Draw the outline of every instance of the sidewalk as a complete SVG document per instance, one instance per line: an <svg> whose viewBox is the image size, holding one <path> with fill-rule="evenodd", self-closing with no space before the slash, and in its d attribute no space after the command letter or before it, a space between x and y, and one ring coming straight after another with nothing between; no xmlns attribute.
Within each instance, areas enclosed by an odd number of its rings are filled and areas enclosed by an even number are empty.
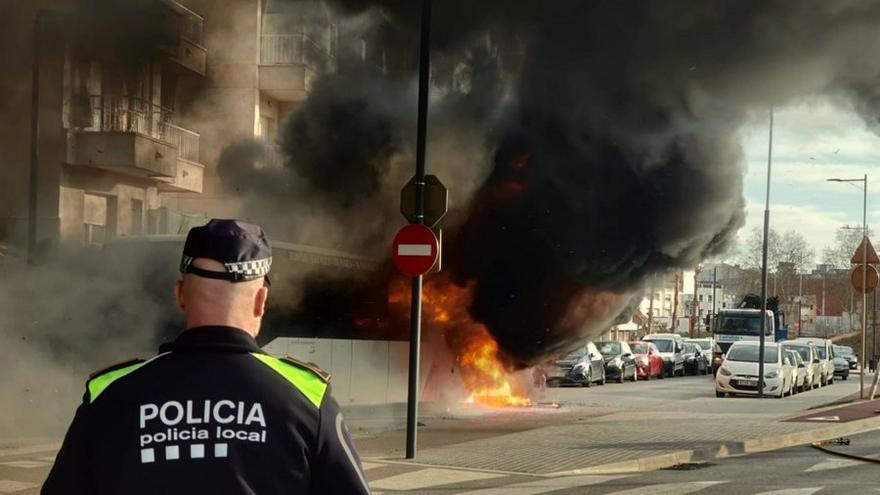
<svg viewBox="0 0 880 495"><path fill-rule="evenodd" d="M791 421L791 417L851 395L852 385L837 384L787 399L703 398L674 403L667 408L653 408L641 411L589 406L571 406L554 409L540 407L461 416L424 414L419 432L418 455L414 464L546 476L639 472L726 456L777 449L860 432L880 427L880 414L872 414L879 407L862 407L872 412L859 419L851 418L850 409L838 414L827 408L813 415L846 417L849 421L807 420ZM354 430L357 446L366 459L403 462L404 433L397 429L376 433Z"/></svg>

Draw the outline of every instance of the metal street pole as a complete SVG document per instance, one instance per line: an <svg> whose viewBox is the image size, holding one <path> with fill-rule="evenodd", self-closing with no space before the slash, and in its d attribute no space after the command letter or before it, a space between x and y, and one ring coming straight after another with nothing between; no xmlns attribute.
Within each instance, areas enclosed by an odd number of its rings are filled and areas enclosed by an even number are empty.
<svg viewBox="0 0 880 495"><path fill-rule="evenodd" d="M712 300L712 312L710 321L710 325L714 326L716 311L716 298L717 276L717 265L713 269L713 277ZM712 326L706 331L711 333L712 329Z"/></svg>
<svg viewBox="0 0 880 495"><path fill-rule="evenodd" d="M862 264L862 314L861 337L861 362L860 385L860 398L865 399L864 388L864 379L866 371L865 363L866 355L866 337L867 315L867 242L868 242L867 233L866 213L867 209L867 176L866 173L863 177L863 241L866 247L863 251Z"/></svg>
<svg viewBox="0 0 880 495"><path fill-rule="evenodd" d="M866 358L866 337L867 315L867 225L866 217L867 209L867 173L860 179L842 179L838 178L828 179L826 181L848 183L859 182L863 182L863 238L862 242L865 248L862 254L862 305L861 332L860 381L860 399L865 399L864 386L864 376L866 372L865 362ZM823 305L824 303L824 293L823 295Z"/></svg>
<svg viewBox="0 0 880 495"><path fill-rule="evenodd" d="M429 83L430 77L430 34L431 0L422 0L419 78L417 137L416 164L416 186L415 223L423 224L425 215L426 137ZM412 277L408 385L406 437L406 459L414 459L416 454L419 390L419 368L421 313L422 276Z"/></svg>
<svg viewBox="0 0 880 495"><path fill-rule="evenodd" d="M764 363L767 297L768 271L767 263L768 251L769 217L770 213L769 208L773 137L773 109L771 106L770 111L768 154L767 177L763 231L762 264L761 290L762 308L760 318L760 328L758 362L758 397L763 399L764 389Z"/></svg>

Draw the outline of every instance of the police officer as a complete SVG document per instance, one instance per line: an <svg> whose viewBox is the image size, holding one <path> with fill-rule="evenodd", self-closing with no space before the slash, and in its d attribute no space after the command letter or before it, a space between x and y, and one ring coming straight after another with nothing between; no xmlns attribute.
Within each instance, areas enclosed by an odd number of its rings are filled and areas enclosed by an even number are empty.
<svg viewBox="0 0 880 495"><path fill-rule="evenodd" d="M233 220L211 220L206 226L193 228L187 236L180 268L183 277L175 285L176 300L186 315L186 328L174 342L160 347L160 353L148 361L132 360L93 373L87 383L83 404L79 406L42 493L47 494L170 494L178 493L246 494L369 494L369 489L341 413L329 391L328 376L316 367L290 359L278 359L263 353L254 340L259 331L267 300L271 250L266 236L259 226Z"/></svg>

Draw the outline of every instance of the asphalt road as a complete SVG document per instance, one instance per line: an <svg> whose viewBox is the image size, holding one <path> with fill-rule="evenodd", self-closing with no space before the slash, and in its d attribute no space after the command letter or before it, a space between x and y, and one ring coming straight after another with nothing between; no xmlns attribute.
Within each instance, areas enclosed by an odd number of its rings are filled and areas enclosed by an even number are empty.
<svg viewBox="0 0 880 495"><path fill-rule="evenodd" d="M510 495L595 493L600 494L657 494L702 493L743 494L784 491L774 495L794 495L818 493L849 493L875 490L880 484L880 466L837 458L808 447L799 447L770 453L723 459L706 465L686 466L693 469L669 470L619 476L536 476L503 472L439 467L378 459L368 460L365 464L367 476L376 493ZM853 380L781 400L771 399L761 401L747 398L715 398L711 375L619 384L614 383L588 388L553 388L543 391L536 398L543 402L560 402L563 407L556 414L565 422L566 407L595 411L628 411L633 412L662 410L697 417L713 416L717 414L770 416L791 413L826 403L831 399L855 391ZM55 451L53 447L32 448L24 443L24 449L0 448L0 493L36 494L51 465ZM475 422L476 430L459 431L462 437L471 440L483 435L488 437L541 426L512 421L508 418L497 428L489 428L491 421ZM880 454L880 431L852 438L852 445L860 445L872 453Z"/></svg>

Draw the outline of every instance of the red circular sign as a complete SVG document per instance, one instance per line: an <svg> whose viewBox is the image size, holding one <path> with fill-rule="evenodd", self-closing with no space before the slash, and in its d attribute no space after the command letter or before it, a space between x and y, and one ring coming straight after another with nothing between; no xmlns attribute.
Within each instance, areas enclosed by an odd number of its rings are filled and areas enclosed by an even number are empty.
<svg viewBox="0 0 880 495"><path fill-rule="evenodd" d="M396 235L392 244L392 259L395 265L402 274L412 277L422 275L429 271L436 262L438 254L438 241L433 231L425 225L419 224L411 224L402 228Z"/></svg>

